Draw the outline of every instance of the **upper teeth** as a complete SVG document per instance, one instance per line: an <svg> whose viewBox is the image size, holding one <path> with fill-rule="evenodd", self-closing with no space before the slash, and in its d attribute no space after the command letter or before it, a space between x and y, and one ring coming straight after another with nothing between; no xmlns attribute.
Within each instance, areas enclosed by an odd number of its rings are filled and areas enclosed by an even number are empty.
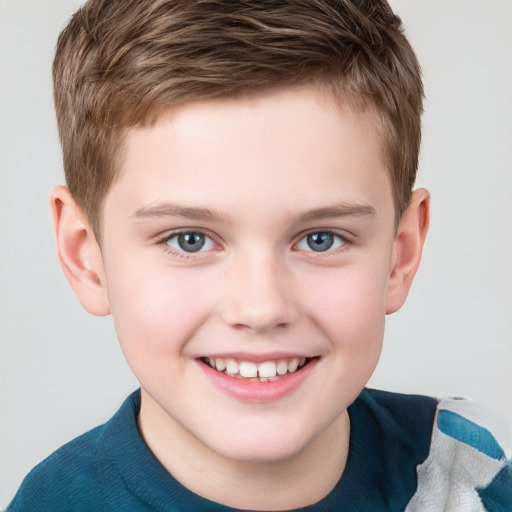
<svg viewBox="0 0 512 512"><path fill-rule="evenodd" d="M287 360L267 361L258 364L248 361L236 361L230 358L212 357L207 360L211 367L230 375L239 375L245 378L253 378L257 377L264 378L270 378L285 374L289 372L292 373L305 364L307 358L292 358Z"/></svg>

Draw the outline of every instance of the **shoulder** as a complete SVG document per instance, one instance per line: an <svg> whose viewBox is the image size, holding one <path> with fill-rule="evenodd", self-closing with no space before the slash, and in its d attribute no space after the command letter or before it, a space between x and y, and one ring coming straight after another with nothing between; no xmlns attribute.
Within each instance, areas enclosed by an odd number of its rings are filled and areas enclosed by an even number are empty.
<svg viewBox="0 0 512 512"><path fill-rule="evenodd" d="M351 427L349 455L344 473L339 485L340 493L340 503L348 501L354 505L354 510L403 510L414 494L417 486L416 468L425 461L428 456L430 441L438 400L426 396L401 394L369 389L364 389L358 397L348 409Z"/></svg>
<svg viewBox="0 0 512 512"><path fill-rule="evenodd" d="M84 434L64 445L32 469L23 482L8 510L16 511L20 510L55 509L60 506L64 507L76 500L77 497L87 492L94 477L98 448L98 442L105 428L104 424Z"/></svg>
<svg viewBox="0 0 512 512"><path fill-rule="evenodd" d="M430 440L438 403L436 399L427 396L387 392L373 389L364 389L357 399L348 409L353 429L353 448L366 447L371 443L374 454L380 454L384 464L397 466L392 472L398 471L405 466L414 468L418 464L424 461L428 455ZM390 472L391 468L387 467L386 472Z"/></svg>
<svg viewBox="0 0 512 512"><path fill-rule="evenodd" d="M375 409L386 410L396 418L400 420L406 421L411 418L411 413L418 412L423 416L425 413L430 417L437 406L439 401L433 397L415 394L408 394L365 388L357 400L366 403L368 407Z"/></svg>
<svg viewBox="0 0 512 512"><path fill-rule="evenodd" d="M396 393L372 389L364 389L358 398L349 409L350 414L357 417L359 423L376 423L383 437L400 439L404 444L409 439L415 444L420 443L426 452L430 443L430 438L439 401L431 397L420 395Z"/></svg>
<svg viewBox="0 0 512 512"><path fill-rule="evenodd" d="M447 505L451 510L471 510L476 512L512 510L512 428L508 422L470 400L462 399L441 399L438 403L428 458L418 468L418 484L417 491L406 511L427 510L446 510Z"/></svg>
<svg viewBox="0 0 512 512"><path fill-rule="evenodd" d="M85 433L61 447L32 469L25 479L7 510L9 512L40 510L54 510L58 511L73 510L94 510L95 504L104 502L104 494L112 492L121 485L115 481L117 472L113 470L114 461L110 454L113 437L123 439L122 426L129 418L133 418L133 410L137 405L138 397L136 393L128 398L116 414L108 422Z"/></svg>

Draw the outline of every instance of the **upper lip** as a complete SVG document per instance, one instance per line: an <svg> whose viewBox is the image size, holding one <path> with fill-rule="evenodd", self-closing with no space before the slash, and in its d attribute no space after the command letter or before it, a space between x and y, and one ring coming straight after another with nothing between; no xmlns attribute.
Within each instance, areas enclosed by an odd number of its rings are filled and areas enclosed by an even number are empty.
<svg viewBox="0 0 512 512"><path fill-rule="evenodd" d="M236 352L207 353L200 357L217 358L232 359L240 361L244 361L258 363L287 359L299 358L310 358L317 357L318 354L311 355L306 353L298 352L293 352L275 351L277 352L258 353Z"/></svg>

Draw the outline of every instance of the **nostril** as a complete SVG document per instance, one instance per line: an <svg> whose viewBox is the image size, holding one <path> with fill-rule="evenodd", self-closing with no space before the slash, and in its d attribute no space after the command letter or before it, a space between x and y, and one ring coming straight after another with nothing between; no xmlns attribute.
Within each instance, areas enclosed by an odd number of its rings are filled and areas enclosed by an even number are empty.
<svg viewBox="0 0 512 512"><path fill-rule="evenodd" d="M290 324L283 322L275 325L269 324L255 324L257 323L249 324L245 324L241 323L233 325L232 327L240 331L246 330L255 333L265 333L274 330L281 330L286 329Z"/></svg>

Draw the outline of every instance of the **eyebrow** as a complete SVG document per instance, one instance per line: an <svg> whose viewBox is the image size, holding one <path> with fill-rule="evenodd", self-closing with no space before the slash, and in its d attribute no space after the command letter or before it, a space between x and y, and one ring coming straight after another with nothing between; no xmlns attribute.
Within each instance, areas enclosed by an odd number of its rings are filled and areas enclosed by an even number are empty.
<svg viewBox="0 0 512 512"><path fill-rule="evenodd" d="M354 217L369 216L374 217L376 216L376 212L375 208L367 204L340 204L322 208L311 209L299 215L299 220L303 222L315 221L333 219L344 217Z"/></svg>
<svg viewBox="0 0 512 512"><path fill-rule="evenodd" d="M225 215L217 211L206 208L198 207L191 207L177 204L165 203L158 203L140 208L130 217L135 220L141 220L153 218L170 217L178 217L192 220L228 222L229 218ZM299 222L307 222L325 220L346 217L376 216L376 211L371 205L365 204L339 204L331 206L311 209L301 213L298 217Z"/></svg>
<svg viewBox="0 0 512 512"><path fill-rule="evenodd" d="M178 204L164 203L153 204L140 208L130 217L135 220L140 220L152 218L171 217L176 217L185 218L193 220L212 221L226 221L226 216L214 210L198 207L190 207Z"/></svg>

